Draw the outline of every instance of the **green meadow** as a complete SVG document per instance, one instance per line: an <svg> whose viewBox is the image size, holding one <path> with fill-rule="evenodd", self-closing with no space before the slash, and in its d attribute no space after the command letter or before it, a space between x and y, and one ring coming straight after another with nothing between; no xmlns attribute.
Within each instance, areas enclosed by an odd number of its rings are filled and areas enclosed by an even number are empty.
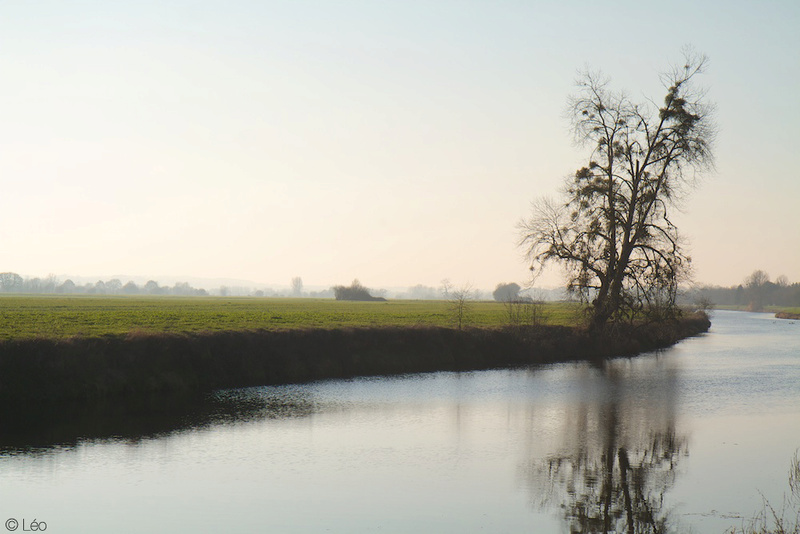
<svg viewBox="0 0 800 534"><path fill-rule="evenodd" d="M764 309L769 312L783 312L798 315L800 315L800 307L788 307L772 306L768 306Z"/></svg>
<svg viewBox="0 0 800 534"><path fill-rule="evenodd" d="M453 304L447 301L420 301L398 300L383 302L357 302L320 299L193 297L93 296L84 295L64 296L2 295L0 299L0 340L39 338L54 339L81 337L119 336L134 333L190 333L224 331L278 330L310 328L328 329L358 327L412 326L435 326L454 327ZM469 302L465 325L472 327L500 327L511 323L506 305L496 302ZM542 324L573 325L578 321L576 305L565 303L546 303L540 310Z"/></svg>

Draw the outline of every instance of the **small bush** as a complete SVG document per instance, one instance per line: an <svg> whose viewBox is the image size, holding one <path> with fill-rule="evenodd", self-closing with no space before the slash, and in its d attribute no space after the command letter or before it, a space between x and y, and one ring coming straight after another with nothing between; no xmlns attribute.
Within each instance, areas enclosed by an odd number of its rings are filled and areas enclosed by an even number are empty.
<svg viewBox="0 0 800 534"><path fill-rule="evenodd" d="M336 286L333 288L334 294L336 300L365 301L385 301L386 299L382 297L374 297L370 294L369 289L360 284L360 283L357 279L352 282L350 286Z"/></svg>
<svg viewBox="0 0 800 534"><path fill-rule="evenodd" d="M792 464L789 471L788 482L790 490L789 495L784 497L784 501L780 509L777 509L764 497L763 508L747 525L743 525L741 529L733 528L726 532L730 534L800 534L800 459L797 451L792 460Z"/></svg>

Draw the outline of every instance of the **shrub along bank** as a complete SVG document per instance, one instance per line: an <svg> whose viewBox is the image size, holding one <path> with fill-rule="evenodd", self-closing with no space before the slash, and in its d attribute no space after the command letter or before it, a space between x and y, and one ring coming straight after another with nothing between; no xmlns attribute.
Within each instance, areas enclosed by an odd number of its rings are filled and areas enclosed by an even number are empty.
<svg viewBox="0 0 800 534"><path fill-rule="evenodd" d="M632 355L669 346L681 339L707 331L711 323L703 313L673 322L614 328L602 334L592 334L584 329L560 326L516 328L480 328L460 330L441 327L382 327L170 334L133 333L119 336L8 340L0 343L0 399L6 402L47 402L71 399L94 399L167 393L196 393L225 388L304 382L323 379L440 371L459 371L530 365L576 360L593 360Z"/></svg>

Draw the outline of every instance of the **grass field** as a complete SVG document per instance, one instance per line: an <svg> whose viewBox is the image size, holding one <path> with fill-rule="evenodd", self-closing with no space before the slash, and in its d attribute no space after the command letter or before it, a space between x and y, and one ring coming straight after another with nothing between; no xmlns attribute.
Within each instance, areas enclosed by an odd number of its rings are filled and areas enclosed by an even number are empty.
<svg viewBox="0 0 800 534"><path fill-rule="evenodd" d="M767 306L766 309L769 312L785 312L795 314L800 314L800 307L789 307L771 306Z"/></svg>
<svg viewBox="0 0 800 534"><path fill-rule="evenodd" d="M84 295L64 296L2 295L0 299L0 340L38 338L96 337L110 335L124 335L132 332L153 333L179 333L227 331L384 326L454 326L452 304L446 301L423 301L353 302L324 299L289 299L194 297L88 296ZM506 305L495 302L471 302L466 322L466 326L493 327L510 324ZM575 304L549 303L543 307L543 322L547 324L572 325L578 320Z"/></svg>
<svg viewBox="0 0 800 534"><path fill-rule="evenodd" d="M708 330L710 324L705 316L688 317L679 322L651 323L606 335L584 329L556 327L515 329L495 328L511 324L506 306L495 302L473 302L464 325L477 328L456 329L452 303L444 301L349 302L332 300L201 297L33 296L5 295L0 296L0 402L12 406L105 399L146 399L165 394L191 396L223 388L296 383L327 379L442 371L463 371L631 355L668 346L687 336ZM570 326L579 323L579 309L575 304L551 303L544 306L542 324Z"/></svg>
<svg viewBox="0 0 800 534"><path fill-rule="evenodd" d="M769 311L775 311L776 318L796 320L800 320L800 307L767 307ZM775 310L770 309L775 308Z"/></svg>
<svg viewBox="0 0 800 534"><path fill-rule="evenodd" d="M800 307L791 307L770 305L763 308L763 313L775 313L784 312L794 314L800 314ZM734 311L750 311L747 305L720 305L713 307L716 309Z"/></svg>

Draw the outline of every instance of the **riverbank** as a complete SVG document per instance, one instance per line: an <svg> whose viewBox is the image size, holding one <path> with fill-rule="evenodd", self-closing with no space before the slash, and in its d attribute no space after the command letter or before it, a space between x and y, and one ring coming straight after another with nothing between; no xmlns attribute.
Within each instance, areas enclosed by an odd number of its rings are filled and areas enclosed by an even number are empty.
<svg viewBox="0 0 800 534"><path fill-rule="evenodd" d="M532 365L574 360L593 360L632 355L669 346L684 338L707 331L710 325L708 318L703 314L685 317L677 322L618 328L604 335L594 335L583 329L563 326L548 326L524 328L475 328L460 330L442 327L383 327L236 331L177 334L152 334L137 332L117 336L6 340L0 343L0 400L12 403L52 402L130 397L158 394L196 394L222 388L305 382L324 379L441 371L460 371Z"/></svg>
<svg viewBox="0 0 800 534"><path fill-rule="evenodd" d="M782 319L800 320L800 308L796 307L788 307L768 306L763 309L754 311L757 313L763 313L774 314L775 318ZM719 306L717 309L733 311L741 311L754 312L746 306Z"/></svg>
<svg viewBox="0 0 800 534"><path fill-rule="evenodd" d="M106 295L0 295L0 340L41 339L68 339L76 337L124 336L134 331L150 334L189 334L256 330L325 329L380 327L455 326L452 303L446 300L396 300L385 302L336 301L332 299L292 298L132 296ZM503 302L471 301L463 324L483 328L498 328L509 323L509 309ZM575 325L580 313L580 304L567 302L548 302L541 305L541 323L568 326Z"/></svg>

